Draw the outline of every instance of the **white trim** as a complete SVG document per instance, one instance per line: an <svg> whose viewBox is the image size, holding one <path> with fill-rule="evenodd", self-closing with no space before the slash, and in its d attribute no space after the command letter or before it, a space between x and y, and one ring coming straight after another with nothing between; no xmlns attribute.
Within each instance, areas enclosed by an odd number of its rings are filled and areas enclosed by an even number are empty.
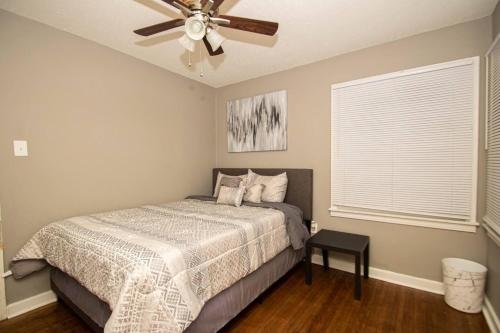
<svg viewBox="0 0 500 333"><path fill-rule="evenodd" d="M486 295L484 302L483 308L482 311L491 333L500 333L500 320L497 315L494 308L493 307L487 296Z"/></svg>
<svg viewBox="0 0 500 333"><path fill-rule="evenodd" d="M39 294L13 303L7 306L7 318L9 319L20 315L38 308L48 304L56 302L57 298L56 294L50 290Z"/></svg>
<svg viewBox="0 0 500 333"><path fill-rule="evenodd" d="M491 221L490 221L488 217L484 217L483 220L485 223L482 225L486 232L489 237L494 241L496 245L500 247L500 233L495 229L499 228Z"/></svg>
<svg viewBox="0 0 500 333"><path fill-rule="evenodd" d="M445 219L438 219L408 216L387 214L375 212L363 211L357 211L353 209L346 209L334 207L330 209L330 215L333 217L341 217L346 218L366 220L370 221L388 223L404 225L449 230L475 233L480 223L474 222L453 221Z"/></svg>
<svg viewBox="0 0 500 333"><path fill-rule="evenodd" d="M404 286L429 292L442 295L444 294L443 283L438 281L431 280L403 274L377 268L373 267L369 267L369 277L395 284ZM329 257L329 267L352 273L354 272L354 263L337 258L333 259ZM312 257L312 262L315 264L322 265L322 256L315 253ZM314 282L314 275L313 280Z"/></svg>

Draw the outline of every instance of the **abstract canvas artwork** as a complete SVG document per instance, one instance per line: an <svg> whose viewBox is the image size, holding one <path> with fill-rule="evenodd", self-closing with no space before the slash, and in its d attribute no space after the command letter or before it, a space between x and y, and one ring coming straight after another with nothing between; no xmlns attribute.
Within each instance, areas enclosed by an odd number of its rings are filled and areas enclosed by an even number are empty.
<svg viewBox="0 0 500 333"><path fill-rule="evenodd" d="M269 151L283 150L287 149L287 91L279 91L262 95L236 100L227 101L227 112L228 152L234 152Z"/></svg>

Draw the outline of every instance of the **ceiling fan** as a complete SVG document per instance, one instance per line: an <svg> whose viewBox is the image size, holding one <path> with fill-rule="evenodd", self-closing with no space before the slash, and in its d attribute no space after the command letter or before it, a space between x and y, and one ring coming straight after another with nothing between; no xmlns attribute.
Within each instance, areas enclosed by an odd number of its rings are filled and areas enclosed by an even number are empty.
<svg viewBox="0 0 500 333"><path fill-rule="evenodd" d="M219 7L225 0L162 0L162 1L179 9L186 18L184 19L176 19L146 27L133 31L137 34L143 36L149 36L184 25L185 27L185 34L178 40L186 49L194 53L197 41L203 40L205 46L211 56L223 54L224 52L221 46L226 39L214 29L219 26L272 36L275 35L278 29L278 23L225 15L219 15Z"/></svg>

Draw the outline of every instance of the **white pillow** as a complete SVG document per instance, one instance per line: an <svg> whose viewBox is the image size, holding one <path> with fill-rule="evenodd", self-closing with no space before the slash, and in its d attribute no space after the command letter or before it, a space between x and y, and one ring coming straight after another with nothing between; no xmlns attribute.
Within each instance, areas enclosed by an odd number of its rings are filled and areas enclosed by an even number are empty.
<svg viewBox="0 0 500 333"><path fill-rule="evenodd" d="M245 187L244 186L236 187L231 187L221 186L217 200L217 204L221 204L230 205L238 207L240 207L242 202L245 191Z"/></svg>
<svg viewBox="0 0 500 333"><path fill-rule="evenodd" d="M262 201L262 193L265 186L262 184L254 184L254 185L247 187L243 200L248 202L257 203L261 203Z"/></svg>
<svg viewBox="0 0 500 333"><path fill-rule="evenodd" d="M283 202L286 195L288 180L286 172L276 176L265 176L254 173L250 168L248 174L247 187L252 186L256 184L263 184L264 188L262 192L262 201L267 202Z"/></svg>
<svg viewBox="0 0 500 333"><path fill-rule="evenodd" d="M247 184L248 174L238 176L234 176L226 175L220 172L219 171L217 178L216 185L214 191L213 197L218 197L221 185L220 185L222 177L234 178L238 178L242 179L242 184L245 186Z"/></svg>

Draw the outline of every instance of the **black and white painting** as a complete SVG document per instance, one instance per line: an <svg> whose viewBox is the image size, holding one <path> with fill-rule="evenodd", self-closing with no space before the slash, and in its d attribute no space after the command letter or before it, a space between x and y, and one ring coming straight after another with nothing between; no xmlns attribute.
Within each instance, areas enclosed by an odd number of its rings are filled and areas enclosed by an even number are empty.
<svg viewBox="0 0 500 333"><path fill-rule="evenodd" d="M236 100L227 101L227 120L228 142L228 152L234 152L267 151L287 150L287 91L279 91L262 95Z"/></svg>

